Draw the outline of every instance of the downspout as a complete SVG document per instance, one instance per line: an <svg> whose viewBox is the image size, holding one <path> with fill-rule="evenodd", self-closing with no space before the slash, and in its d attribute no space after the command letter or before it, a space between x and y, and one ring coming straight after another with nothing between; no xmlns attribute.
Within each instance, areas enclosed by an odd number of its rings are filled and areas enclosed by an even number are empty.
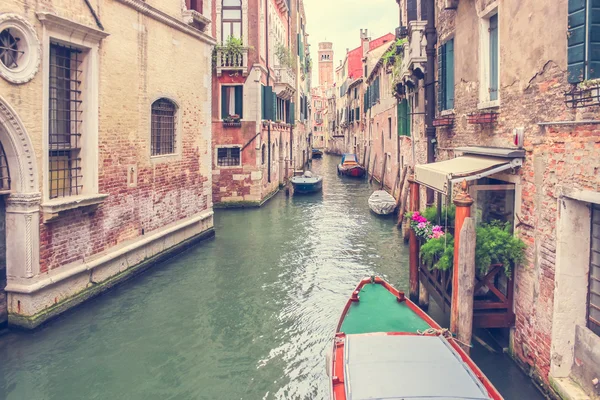
<svg viewBox="0 0 600 400"><path fill-rule="evenodd" d="M265 2L265 28L266 50L266 57L267 79L267 86L270 86L270 73L269 56L269 52L268 19L268 2ZM271 120L269 120L267 125L268 129L268 183L271 183L271 167L272 169L271 162Z"/></svg>
<svg viewBox="0 0 600 400"><path fill-rule="evenodd" d="M436 102L435 95L435 78L434 74L436 69L435 60L437 38L437 34L435 24L435 0L426 0L427 14L427 22L425 32L427 42L426 47L426 53L427 59L425 79L425 91L426 109L425 117L427 144L427 163L435 163L436 128L433 124ZM434 193L432 189L427 188L426 193L426 202L428 206L434 203Z"/></svg>

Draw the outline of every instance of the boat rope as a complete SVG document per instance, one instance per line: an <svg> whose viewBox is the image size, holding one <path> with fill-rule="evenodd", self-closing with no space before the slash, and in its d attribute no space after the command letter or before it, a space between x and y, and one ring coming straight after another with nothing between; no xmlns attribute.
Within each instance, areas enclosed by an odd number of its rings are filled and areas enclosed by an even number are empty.
<svg viewBox="0 0 600 400"><path fill-rule="evenodd" d="M423 331L417 329L417 333L420 335L431 335L442 336L447 339L452 339L461 344L468 347L472 348L473 346L470 344L465 343L457 339L455 335L449 330L445 328L440 329L430 328Z"/></svg>

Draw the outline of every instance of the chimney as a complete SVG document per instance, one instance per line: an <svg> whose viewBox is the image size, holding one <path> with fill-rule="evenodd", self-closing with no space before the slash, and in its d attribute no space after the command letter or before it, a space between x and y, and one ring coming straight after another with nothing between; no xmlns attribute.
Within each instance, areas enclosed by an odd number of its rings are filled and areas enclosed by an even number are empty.
<svg viewBox="0 0 600 400"><path fill-rule="evenodd" d="M362 54L362 58L366 57L366 56L369 51L369 43L370 41L368 35L368 30L366 29L363 31L361 28L361 36Z"/></svg>

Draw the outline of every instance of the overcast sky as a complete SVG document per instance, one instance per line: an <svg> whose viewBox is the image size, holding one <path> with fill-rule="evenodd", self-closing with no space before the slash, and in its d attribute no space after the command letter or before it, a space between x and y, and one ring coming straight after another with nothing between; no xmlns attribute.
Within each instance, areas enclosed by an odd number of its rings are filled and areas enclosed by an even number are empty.
<svg viewBox="0 0 600 400"><path fill-rule="evenodd" d="M318 43L324 41L333 42L335 61L333 67L337 67L344 56L347 48L351 50L360 45L360 29L368 29L370 38L374 39L388 33L393 33L398 23L398 6L395 0L304 0L307 21L306 28L309 35L309 42L311 46L311 55L313 62L313 87L318 85Z"/></svg>

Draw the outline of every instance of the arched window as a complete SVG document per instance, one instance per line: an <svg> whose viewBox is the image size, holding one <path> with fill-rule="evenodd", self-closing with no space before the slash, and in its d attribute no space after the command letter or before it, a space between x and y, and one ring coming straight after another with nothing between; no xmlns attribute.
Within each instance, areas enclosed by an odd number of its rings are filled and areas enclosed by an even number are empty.
<svg viewBox="0 0 600 400"><path fill-rule="evenodd" d="M223 0L222 15L222 42L226 43L229 37L242 38L242 7L241 0Z"/></svg>
<svg viewBox="0 0 600 400"><path fill-rule="evenodd" d="M266 161L266 145L264 144L263 143L261 151L262 159L262 165L265 165Z"/></svg>
<svg viewBox="0 0 600 400"><path fill-rule="evenodd" d="M151 156L174 154L176 151L176 115L177 107L173 102L165 98L157 99L152 105L151 114Z"/></svg>

